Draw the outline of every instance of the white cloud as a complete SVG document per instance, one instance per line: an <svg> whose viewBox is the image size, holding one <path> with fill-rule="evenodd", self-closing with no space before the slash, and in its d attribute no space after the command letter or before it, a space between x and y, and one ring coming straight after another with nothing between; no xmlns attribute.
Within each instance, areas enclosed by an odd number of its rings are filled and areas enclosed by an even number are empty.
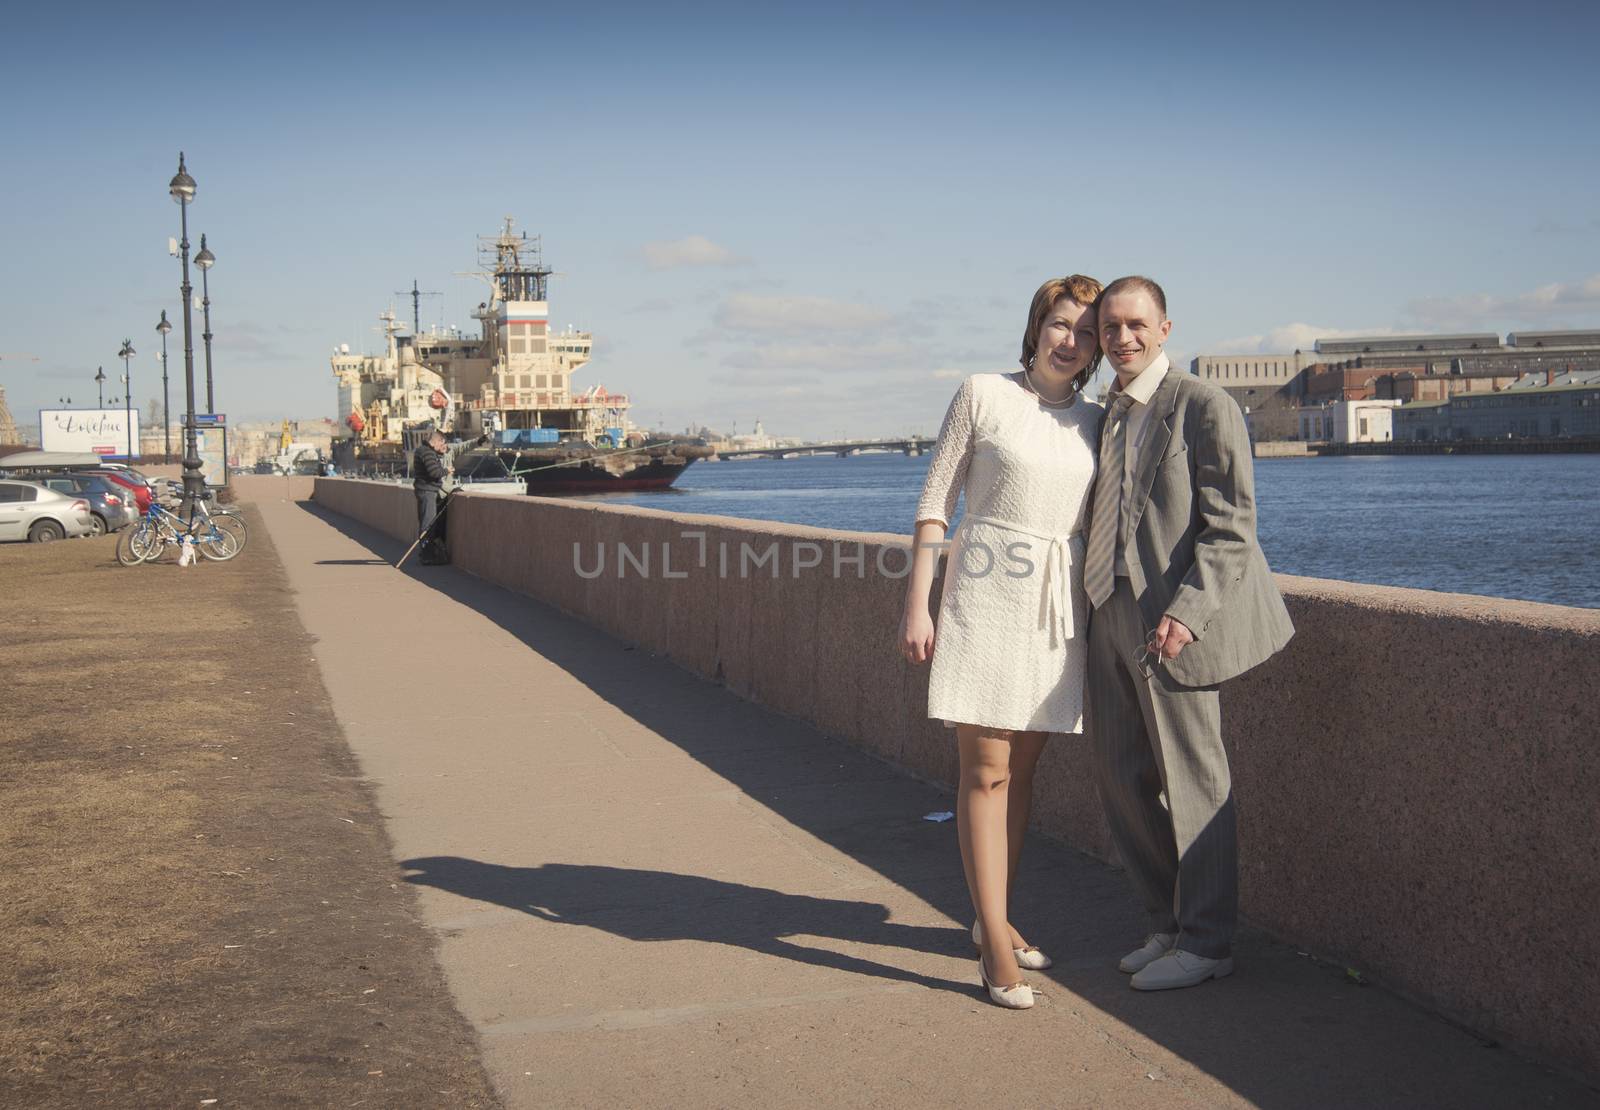
<svg viewBox="0 0 1600 1110"><path fill-rule="evenodd" d="M715 322L719 327L732 331L786 335L802 335L859 331L888 325L892 320L891 314L881 308L815 296L758 295L747 293L734 293L725 300L716 313Z"/></svg>
<svg viewBox="0 0 1600 1110"><path fill-rule="evenodd" d="M647 243L641 250L648 267L653 270L662 270L689 267L710 267L739 265L744 261L727 248L720 245L701 235L691 235L680 239Z"/></svg>
<svg viewBox="0 0 1600 1110"><path fill-rule="evenodd" d="M1444 330L1494 330L1537 324L1548 326L1592 326L1594 316L1600 315L1600 273L1583 280L1569 283L1550 283L1521 293L1509 294L1482 293L1418 299L1409 304L1409 314L1426 327Z"/></svg>
<svg viewBox="0 0 1600 1110"><path fill-rule="evenodd" d="M1259 334L1235 336L1204 345L1201 354L1285 353L1294 350L1311 351L1317 339L1437 332L1505 332L1523 328L1593 327L1600 316L1600 273L1579 281L1550 283L1517 293L1474 293L1451 296L1418 298L1408 303L1395 326L1343 329L1292 322Z"/></svg>
<svg viewBox="0 0 1600 1110"><path fill-rule="evenodd" d="M1341 329L1294 322L1271 329L1265 333L1227 338L1206 346L1200 353L1207 354L1240 354L1285 353L1297 350L1311 352L1317 339L1330 339L1354 336L1370 336L1394 334L1395 328L1379 327L1360 329Z"/></svg>

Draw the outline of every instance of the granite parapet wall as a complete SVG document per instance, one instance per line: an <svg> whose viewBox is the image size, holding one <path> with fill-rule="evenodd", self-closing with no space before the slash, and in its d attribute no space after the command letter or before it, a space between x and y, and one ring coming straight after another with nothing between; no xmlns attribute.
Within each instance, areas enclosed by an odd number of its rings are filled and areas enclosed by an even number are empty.
<svg viewBox="0 0 1600 1110"><path fill-rule="evenodd" d="M415 538L418 531L415 497L410 485L353 479L315 478L312 498L321 507L358 521L391 537L409 542Z"/></svg>
<svg viewBox="0 0 1600 1110"><path fill-rule="evenodd" d="M1349 965L1482 1032L1600 1079L1600 958L1584 943L1600 894L1600 817L1596 816L1600 611L1278 576L1298 633L1287 651L1223 689L1223 711L1240 821L1242 906L1253 922L1315 954ZM761 704L811 723L928 779L952 784L957 766L952 734L926 717L927 669L905 665L893 647L903 598L907 538L569 501L465 494L451 508L450 549L456 567L572 614ZM1041 829L1101 858L1112 859L1082 737L1058 737L1048 746L1036 780L1035 821ZM316 501L407 542L414 536L415 510L409 487L318 478Z"/></svg>

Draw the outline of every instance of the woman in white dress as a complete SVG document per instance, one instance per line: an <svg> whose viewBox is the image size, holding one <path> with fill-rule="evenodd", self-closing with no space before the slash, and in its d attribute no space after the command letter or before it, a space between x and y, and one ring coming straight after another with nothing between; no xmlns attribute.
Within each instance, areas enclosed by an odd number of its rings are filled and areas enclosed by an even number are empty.
<svg viewBox="0 0 1600 1110"><path fill-rule="evenodd" d="M1081 733L1088 616L1082 585L1084 515L1094 483L1102 408L1080 395L1100 360L1093 306L1102 286L1091 278L1075 275L1046 282L1034 296L1022 342L1021 372L976 374L963 382L945 417L917 511L916 548L900 632L900 649L910 663L932 660L928 715L955 727L960 759L957 811L962 862L977 918L972 937L980 952L980 974L992 1000L1009 1008L1029 1008L1034 996L1019 969L1047 969L1051 961L1010 925L1007 910L1029 816L1034 769L1049 733ZM966 509L949 552L936 630L929 604L939 550L962 492Z"/></svg>

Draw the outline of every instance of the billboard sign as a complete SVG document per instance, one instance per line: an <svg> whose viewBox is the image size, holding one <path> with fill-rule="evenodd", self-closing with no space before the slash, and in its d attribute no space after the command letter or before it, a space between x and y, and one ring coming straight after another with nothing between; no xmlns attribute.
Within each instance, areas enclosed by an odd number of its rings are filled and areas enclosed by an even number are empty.
<svg viewBox="0 0 1600 1110"><path fill-rule="evenodd" d="M135 455L139 449L139 414L137 410L111 409L58 409L40 411L41 445L44 451L91 453L109 457L128 457L130 442ZM131 439L129 424L131 417Z"/></svg>

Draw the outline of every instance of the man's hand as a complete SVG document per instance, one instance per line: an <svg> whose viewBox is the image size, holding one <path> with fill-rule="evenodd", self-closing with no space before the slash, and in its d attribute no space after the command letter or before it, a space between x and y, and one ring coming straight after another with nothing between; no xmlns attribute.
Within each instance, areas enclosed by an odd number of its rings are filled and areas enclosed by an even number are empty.
<svg viewBox="0 0 1600 1110"><path fill-rule="evenodd" d="M1158 651L1163 658L1170 661L1176 659L1185 646L1194 640L1192 633L1183 623L1168 616L1163 616L1156 629L1150 645L1154 650Z"/></svg>

